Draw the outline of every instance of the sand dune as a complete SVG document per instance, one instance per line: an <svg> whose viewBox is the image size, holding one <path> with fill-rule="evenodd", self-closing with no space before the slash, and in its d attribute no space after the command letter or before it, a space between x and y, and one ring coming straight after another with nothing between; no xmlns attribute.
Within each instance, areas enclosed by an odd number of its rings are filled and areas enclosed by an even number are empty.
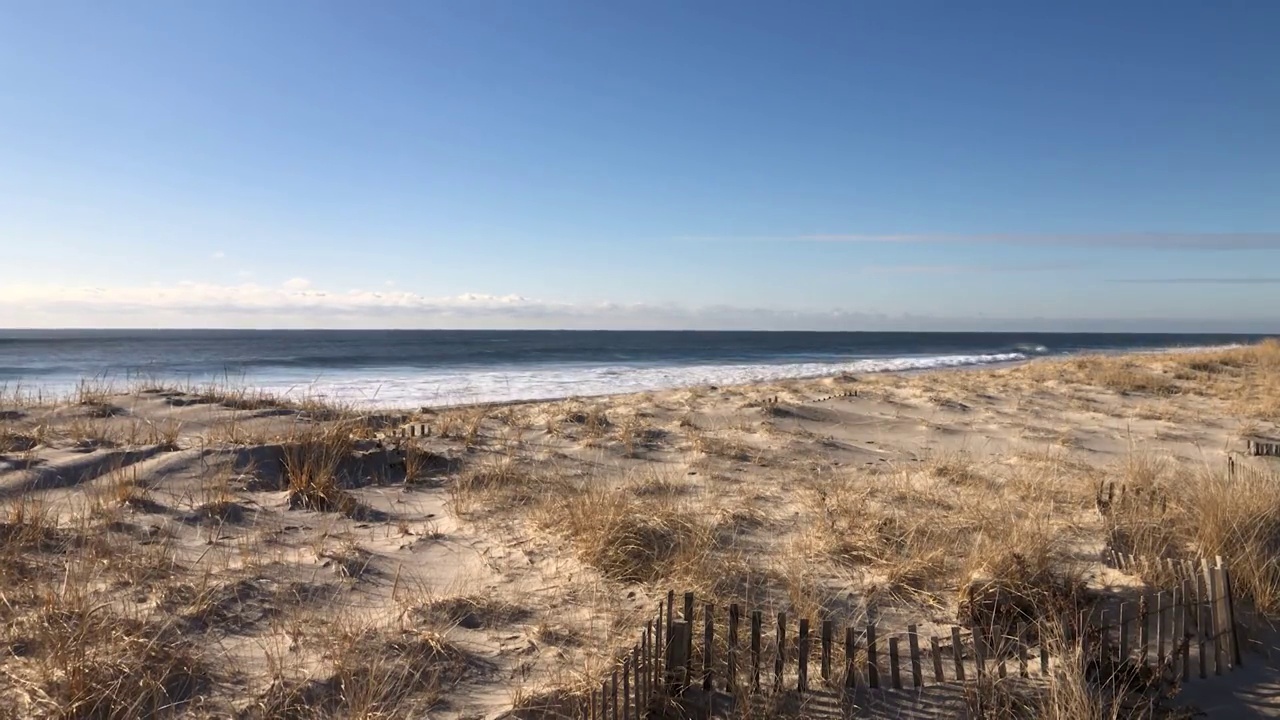
<svg viewBox="0 0 1280 720"><path fill-rule="evenodd" d="M61 403L0 396L0 566L6 654L0 657L0 708L17 717L491 717L521 707L525 713L596 684L669 589L844 622L945 628L962 617L976 587L994 582L1049 598L1046 584L1080 582L1095 600L1135 591L1149 581L1103 566L1104 551L1227 555L1258 618L1280 611L1280 574L1263 560L1280 539L1280 482L1263 459L1237 457L1246 436L1274 433L1280 414L1280 347L1272 344L1214 352L1036 361L1015 367L821 379L372 416L313 403L289 403L225 388L133 388L121 393L88 385ZM1162 490L1175 499L1159 523L1097 512L1096 488L1107 479ZM1255 472L1247 486L1224 486L1228 456ZM395 438L405 422L430 428L429 438Z"/></svg>

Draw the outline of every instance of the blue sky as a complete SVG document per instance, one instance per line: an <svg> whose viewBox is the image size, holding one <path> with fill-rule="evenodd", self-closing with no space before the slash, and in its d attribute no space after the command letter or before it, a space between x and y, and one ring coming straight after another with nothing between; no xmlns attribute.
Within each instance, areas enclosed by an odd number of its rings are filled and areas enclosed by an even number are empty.
<svg viewBox="0 0 1280 720"><path fill-rule="evenodd" d="M0 0L0 326L226 326L944 328L1095 326L1110 329L1277 329L1280 314L1280 4L1269 2L651 2L647 3L535 2L18 2Z"/></svg>

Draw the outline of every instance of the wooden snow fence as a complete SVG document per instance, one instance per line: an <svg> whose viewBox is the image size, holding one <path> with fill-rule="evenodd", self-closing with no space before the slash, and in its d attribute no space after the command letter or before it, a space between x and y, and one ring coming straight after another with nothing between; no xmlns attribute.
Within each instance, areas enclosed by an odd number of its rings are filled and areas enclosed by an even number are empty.
<svg viewBox="0 0 1280 720"><path fill-rule="evenodd" d="M1083 662L1098 682L1121 682L1121 676L1161 676L1172 682L1189 682L1221 675L1243 665L1230 573L1220 561L1196 563L1143 559L1113 553L1110 559L1122 571L1158 565L1178 580L1173 590L1147 593L1136 600L1061 619L1066 636L1052 646L1039 640L1041 629L1022 624L1006 636L989 637L978 627L949 626L936 634L920 633L923 623L892 631L874 624L854 627L775 613L698 602L693 593L669 593L636 642L607 679L583 701L576 717L591 720L724 716L739 702L765 697L822 695L844 705L872 693L885 703L918 697L924 689L945 686L962 689L965 685L1006 678L1044 683L1058 662ZM1069 657L1053 657L1057 647L1072 648Z"/></svg>

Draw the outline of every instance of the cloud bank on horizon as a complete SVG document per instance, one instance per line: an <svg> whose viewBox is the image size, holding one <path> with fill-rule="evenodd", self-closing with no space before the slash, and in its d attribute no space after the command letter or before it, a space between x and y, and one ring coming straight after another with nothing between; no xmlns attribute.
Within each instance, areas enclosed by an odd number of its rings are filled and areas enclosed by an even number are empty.
<svg viewBox="0 0 1280 720"><path fill-rule="evenodd" d="M222 328L551 329L828 330L979 331L990 330L1204 332L1262 333L1280 330L1280 316L1266 314L1238 319L1145 317L1109 318L998 316L950 317L944 315L894 314L835 308L828 310L637 303L572 303L540 300L519 295L466 294L434 297L396 289L334 291L318 288L305 278L293 278L275 286L247 283L230 285L194 282L127 287L64 286L49 284L25 284L0 287L0 327L23 328L95 327L116 328ZM1185 283L1196 279L1176 278L1168 282Z"/></svg>

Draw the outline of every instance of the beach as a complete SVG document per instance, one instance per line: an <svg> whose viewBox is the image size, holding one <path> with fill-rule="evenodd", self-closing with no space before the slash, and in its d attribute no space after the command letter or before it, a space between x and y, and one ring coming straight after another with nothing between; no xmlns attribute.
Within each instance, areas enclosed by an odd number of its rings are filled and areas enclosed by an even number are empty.
<svg viewBox="0 0 1280 720"><path fill-rule="evenodd" d="M0 398L0 527L0 644L17 649L0 658L0 708L15 717L51 716L71 706L75 717L136 717L170 706L191 717L562 717L616 668L671 590L723 610L732 605L853 626L942 637L1003 594L1030 598L1027 622L1045 621L1062 602L1105 608L1160 588L1161 576L1113 567L1112 553L1165 558L1226 557L1245 618L1277 617L1280 575L1267 560L1280 526L1280 485L1273 459L1246 456L1246 439L1275 436L1280 415L1280 344L1178 351L992 359L992 366L886 372L844 371L739 384L724 381L622 394L451 407L385 407L215 383L85 381L59 400L10 390ZM1131 512L1102 505L1120 487L1162 500Z"/></svg>

